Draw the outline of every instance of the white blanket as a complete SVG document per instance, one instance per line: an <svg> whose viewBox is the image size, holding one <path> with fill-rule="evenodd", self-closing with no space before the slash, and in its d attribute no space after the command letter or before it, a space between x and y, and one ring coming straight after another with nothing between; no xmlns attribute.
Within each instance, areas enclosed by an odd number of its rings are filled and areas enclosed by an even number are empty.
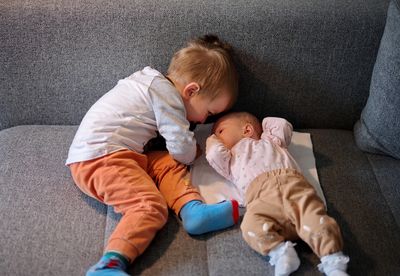
<svg viewBox="0 0 400 276"><path fill-rule="evenodd" d="M196 139L203 151L203 155L198 158L191 167L193 185L197 187L207 203L216 203L225 200L234 199L238 199L238 191L234 184L219 175L208 163L205 157L205 143L207 138L211 132L212 124L206 124L196 126L195 135ZM298 163L304 175L314 187L326 206L326 201L320 185L316 168L311 138L309 133L293 132L292 141L289 147L289 151Z"/></svg>

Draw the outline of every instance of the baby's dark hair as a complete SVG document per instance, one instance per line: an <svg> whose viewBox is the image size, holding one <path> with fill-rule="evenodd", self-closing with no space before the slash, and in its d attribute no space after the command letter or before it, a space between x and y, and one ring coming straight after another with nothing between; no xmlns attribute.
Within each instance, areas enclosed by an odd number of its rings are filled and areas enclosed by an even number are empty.
<svg viewBox="0 0 400 276"><path fill-rule="evenodd" d="M197 82L200 86L200 95L202 95L214 98L220 93L222 88L227 88L232 97L232 106L237 97L238 89L238 77L232 56L232 47L227 43L220 40L219 37L213 34L208 34L192 40L188 42L187 46L175 53L171 61L167 74L175 80L179 81L183 85L193 82Z"/></svg>
<svg viewBox="0 0 400 276"><path fill-rule="evenodd" d="M218 119L216 123L214 125L211 133L215 133L216 127L220 121L232 118L236 120L237 120L243 124L249 123L253 126L254 130L257 135L257 137L260 137L262 133L262 126L261 122L256 116L251 113L243 111L244 112L231 112L226 114Z"/></svg>

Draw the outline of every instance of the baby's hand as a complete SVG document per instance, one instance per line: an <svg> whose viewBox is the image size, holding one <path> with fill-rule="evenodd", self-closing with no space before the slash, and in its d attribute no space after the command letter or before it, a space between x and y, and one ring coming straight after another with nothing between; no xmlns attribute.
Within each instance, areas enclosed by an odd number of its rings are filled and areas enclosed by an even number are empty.
<svg viewBox="0 0 400 276"><path fill-rule="evenodd" d="M213 145L219 143L220 143L220 141L218 137L214 134L213 134L209 136L206 141L206 152L208 152L209 148Z"/></svg>

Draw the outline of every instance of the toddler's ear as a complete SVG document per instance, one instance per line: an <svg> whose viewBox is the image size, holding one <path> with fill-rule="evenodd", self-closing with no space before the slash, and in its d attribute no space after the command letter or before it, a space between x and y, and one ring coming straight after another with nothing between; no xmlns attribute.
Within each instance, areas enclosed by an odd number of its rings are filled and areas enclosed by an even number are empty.
<svg viewBox="0 0 400 276"><path fill-rule="evenodd" d="M190 82L192 83L187 84L184 88L182 92L183 96L183 98L188 99L193 96L197 94L200 90L200 86L199 84L195 82Z"/></svg>
<svg viewBox="0 0 400 276"><path fill-rule="evenodd" d="M246 123L243 128L243 133L244 137L252 137L255 131L253 125L249 123Z"/></svg>

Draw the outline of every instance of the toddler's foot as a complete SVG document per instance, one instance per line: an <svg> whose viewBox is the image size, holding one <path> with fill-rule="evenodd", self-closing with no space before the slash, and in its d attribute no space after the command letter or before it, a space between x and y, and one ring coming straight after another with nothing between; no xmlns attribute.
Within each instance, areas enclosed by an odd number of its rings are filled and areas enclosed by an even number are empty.
<svg viewBox="0 0 400 276"><path fill-rule="evenodd" d="M269 254L270 260L269 259L270 264L275 266L275 276L286 276L293 272L297 270L300 265L300 261L294 247L295 244L289 241L283 242L271 250Z"/></svg>
<svg viewBox="0 0 400 276"><path fill-rule="evenodd" d="M100 260L98 263L93 266L87 271L86 276L130 276L125 272L128 266L128 261L121 255L117 253L113 252L107 252Z"/></svg>
<svg viewBox="0 0 400 276"><path fill-rule="evenodd" d="M347 264L349 261L349 257L344 255L341 251L336 253L325 256L321 258L321 264L318 265L318 269L322 272L326 274L328 276L349 276L346 272L347 268Z"/></svg>
<svg viewBox="0 0 400 276"><path fill-rule="evenodd" d="M237 200L225 201L215 204L206 204L198 200L192 200L184 205L179 213L185 230L190 234L194 235L198 235L227 228L237 223L239 218L239 208Z"/></svg>

